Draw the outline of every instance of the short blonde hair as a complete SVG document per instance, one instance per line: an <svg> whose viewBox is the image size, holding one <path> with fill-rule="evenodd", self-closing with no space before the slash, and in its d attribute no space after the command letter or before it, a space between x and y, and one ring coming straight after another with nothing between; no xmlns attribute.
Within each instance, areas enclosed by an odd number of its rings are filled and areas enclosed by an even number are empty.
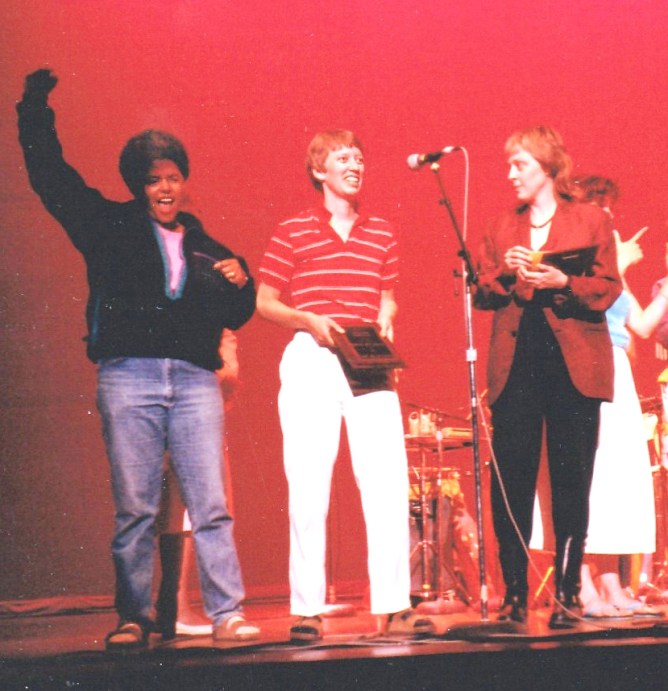
<svg viewBox="0 0 668 691"><path fill-rule="evenodd" d="M363 152L363 148L361 143L357 136L352 132L348 130L329 130L320 132L314 136L307 149L306 168L312 183L318 191L322 191L323 187L321 182L313 175L313 171L324 172L326 159L331 152L345 147L356 148Z"/></svg>
<svg viewBox="0 0 668 691"><path fill-rule="evenodd" d="M573 162L566 150L561 135L549 126L539 125L513 133L505 143L505 152L509 156L521 149L526 151L539 162L543 169L554 181L555 192L563 197L570 198L572 194L572 187L571 176L573 168Z"/></svg>

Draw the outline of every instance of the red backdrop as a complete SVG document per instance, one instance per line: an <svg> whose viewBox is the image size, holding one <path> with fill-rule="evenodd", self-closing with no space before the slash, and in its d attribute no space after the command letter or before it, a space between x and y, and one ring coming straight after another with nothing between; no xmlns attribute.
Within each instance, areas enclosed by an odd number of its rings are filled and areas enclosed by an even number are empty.
<svg viewBox="0 0 668 691"><path fill-rule="evenodd" d="M313 133L327 127L356 129L365 144L368 167L364 204L397 224L403 237L398 346L409 364L401 383L402 399L460 415L469 411L463 304L453 272L458 266L456 242L430 171L409 172L404 161L410 153L461 144L470 154L469 238L473 245L488 217L512 203L501 145L513 129L545 121L561 131L581 173L612 175L623 189L616 222L624 237L647 224L646 259L628 278L643 303L653 281L663 274L666 213L664 171L668 152L662 107L668 84L667 5L659 2L596 0L581 6L543 0L482 0L476 3L343 0L323 8L310 0L287 0L283 3L186 0L91 2L87 0L7 0L0 11L1 143L3 163L0 298L2 339L0 417L0 552L3 558L0 599L111 592L113 578L108 549L112 520L108 475L94 402L94 367L85 359L83 342L86 289L82 260L29 188L16 138L14 103L20 97L24 75L42 65L55 69L61 80L52 98L67 159L110 198L128 197L117 171L118 153L128 137L147 126L171 130L184 140L192 159L192 207L212 234L245 256L254 270L276 222L317 199L304 174L304 150ZM240 332L243 387L229 422L239 549L249 594L287 591L287 498L276 409L278 360L288 334L256 317ZM364 535L356 492L345 458L337 472L333 527L334 579L345 584L365 578ZM464 158L457 154L443 160L442 176L460 223L463 217ZM638 345L637 381L641 394L655 395L658 366L648 342ZM474 333L479 352L478 381L483 391L489 316L475 314ZM465 471L472 469L468 451L450 461Z"/></svg>

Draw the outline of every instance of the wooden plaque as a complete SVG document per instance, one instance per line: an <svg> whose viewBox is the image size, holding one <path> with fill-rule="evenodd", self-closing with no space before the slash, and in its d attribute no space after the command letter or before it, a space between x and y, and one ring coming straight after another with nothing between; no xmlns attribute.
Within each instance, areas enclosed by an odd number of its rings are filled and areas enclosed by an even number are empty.
<svg viewBox="0 0 668 691"><path fill-rule="evenodd" d="M330 331L340 354L352 370L377 370L397 368L405 368L405 362L400 358L391 342L387 339L381 336L379 327L374 324L366 324L345 327L345 333L342 334L334 330Z"/></svg>

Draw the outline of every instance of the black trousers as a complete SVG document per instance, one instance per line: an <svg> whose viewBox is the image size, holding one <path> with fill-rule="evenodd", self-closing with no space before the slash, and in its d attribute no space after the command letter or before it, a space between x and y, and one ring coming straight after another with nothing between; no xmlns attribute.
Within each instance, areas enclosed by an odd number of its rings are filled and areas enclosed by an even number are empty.
<svg viewBox="0 0 668 691"><path fill-rule="evenodd" d="M499 477L492 473L492 506L495 531L499 546L499 557L506 588L506 597L516 596L525 601L528 593L527 558L522 542L527 545L531 537L534 501L544 426L552 495L552 509L556 543L555 582L558 593L577 596L580 586L580 571L589 515L589 496L598 437L600 400L585 397L573 386L559 346L540 306L531 304L525 310L518 333L516 351L508 382L501 395L492 406L493 448L508 505L504 500ZM521 540L509 515L508 508L515 520Z"/></svg>

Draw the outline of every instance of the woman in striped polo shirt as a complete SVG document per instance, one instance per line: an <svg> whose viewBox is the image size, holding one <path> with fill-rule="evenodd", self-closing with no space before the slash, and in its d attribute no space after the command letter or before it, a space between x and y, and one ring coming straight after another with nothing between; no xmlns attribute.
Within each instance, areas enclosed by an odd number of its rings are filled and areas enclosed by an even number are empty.
<svg viewBox="0 0 668 691"><path fill-rule="evenodd" d="M291 614L299 617L290 630L292 640L309 641L321 639L326 589L325 564L326 523L332 473L338 450L341 422L345 420L355 478L361 494L367 533L371 612L387 616L386 633L411 635L433 633L433 622L410 609L409 520L407 463L399 401L387 375L360 382L343 366L334 349L333 332L343 332L346 325L377 323L382 335L391 339L397 306L394 295L398 265L396 233L386 221L361 213L358 203L365 167L361 143L351 131L335 130L316 134L307 151L307 170L313 184L323 197L321 204L280 224L272 237L261 264L257 305L260 315L296 332L282 356L280 367L281 386L278 401L284 444L284 464L289 486Z"/></svg>

